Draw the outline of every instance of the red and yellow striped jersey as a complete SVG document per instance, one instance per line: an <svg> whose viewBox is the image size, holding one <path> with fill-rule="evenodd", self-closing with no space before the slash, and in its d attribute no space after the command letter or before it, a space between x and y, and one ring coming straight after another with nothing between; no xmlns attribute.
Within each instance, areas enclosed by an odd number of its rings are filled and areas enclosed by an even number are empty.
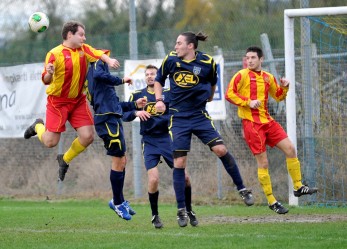
<svg viewBox="0 0 347 249"><path fill-rule="evenodd" d="M72 49L67 47L61 44L48 52L46 56L45 65L48 63L52 63L55 69L52 81L51 82L45 92L49 95L66 98L77 98L83 91L83 85L85 81L88 68L88 63L93 62L99 59L105 51L95 49L87 44L83 44L82 48ZM42 79L47 72L44 68L42 75Z"/></svg>
<svg viewBox="0 0 347 249"><path fill-rule="evenodd" d="M278 102L285 99L289 88L280 86L277 82L273 75L265 71L256 72L248 69L243 69L234 75L229 84L225 96L227 101L238 106L238 116L242 119L246 119L256 123L267 123L273 120L268 111L268 101L269 95ZM249 107L250 100L261 100L261 106L257 109L253 109Z"/></svg>

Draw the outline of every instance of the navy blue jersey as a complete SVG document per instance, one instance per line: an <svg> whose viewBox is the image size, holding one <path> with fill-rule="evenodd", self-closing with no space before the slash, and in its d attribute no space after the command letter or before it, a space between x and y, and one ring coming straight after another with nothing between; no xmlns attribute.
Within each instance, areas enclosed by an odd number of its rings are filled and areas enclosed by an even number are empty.
<svg viewBox="0 0 347 249"><path fill-rule="evenodd" d="M151 118L146 121L141 121L140 128L140 135L158 135L168 133L168 126L169 120L168 107L170 99L170 93L169 89L163 89L163 100L167 107L167 111L164 113L157 113L155 109L156 100L154 92L151 92L146 88L133 92L130 96L129 101L135 101L140 98L147 97L147 105L142 109L151 114ZM135 111L131 111L129 112L125 112L123 116L123 121L131 121L136 118Z"/></svg>
<svg viewBox="0 0 347 249"><path fill-rule="evenodd" d="M217 84L217 74L216 63L210 55L197 51L195 59L190 61L183 60L177 56L176 52L172 52L165 57L160 68L158 69L156 80L164 87L166 78L169 77L170 83L170 93L171 97L170 104L170 112L174 112L177 115L189 116L189 114L200 110L205 110L206 104L212 93L211 88Z"/></svg>
<svg viewBox="0 0 347 249"><path fill-rule="evenodd" d="M120 102L115 89L115 86L123 84L122 80L118 77L111 75L107 64L100 60L99 60L94 63L92 63L88 71L86 84L88 85L87 97L91 104L94 110L94 120L95 124L103 122L108 119L107 115L114 115L118 117L122 117L124 111L132 110L136 108L135 102Z"/></svg>

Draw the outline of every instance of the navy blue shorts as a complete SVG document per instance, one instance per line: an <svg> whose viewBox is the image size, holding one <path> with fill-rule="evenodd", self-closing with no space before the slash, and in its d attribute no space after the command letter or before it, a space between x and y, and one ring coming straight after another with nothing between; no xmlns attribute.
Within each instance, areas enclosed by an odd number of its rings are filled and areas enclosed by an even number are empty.
<svg viewBox="0 0 347 249"><path fill-rule="evenodd" d="M173 168L173 157L171 147L171 140L169 134L163 134L161 135L152 136L150 135L144 135L142 138L142 147L145 167L148 170L157 166L161 161L161 157L163 157L167 164L170 168Z"/></svg>
<svg viewBox="0 0 347 249"><path fill-rule="evenodd" d="M172 137L172 151L190 151L191 142L192 134L198 137L204 144L208 145L212 142L222 138L218 132L215 127L212 119L209 115L207 111L197 111L191 115L182 117L178 117L173 115L170 126L171 126L170 130Z"/></svg>
<svg viewBox="0 0 347 249"><path fill-rule="evenodd" d="M97 133L99 137L103 139L104 143L104 146L107 151L107 153L106 154L111 156L118 157L122 157L124 156L126 151L126 147L123 128L122 121L121 119L110 115L110 116L106 121L99 124L95 124L95 128Z"/></svg>

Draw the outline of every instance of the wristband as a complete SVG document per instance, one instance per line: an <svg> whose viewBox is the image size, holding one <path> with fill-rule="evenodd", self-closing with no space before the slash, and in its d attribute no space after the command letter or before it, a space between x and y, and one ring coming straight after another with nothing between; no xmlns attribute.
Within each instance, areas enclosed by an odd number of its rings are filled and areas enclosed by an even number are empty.
<svg viewBox="0 0 347 249"><path fill-rule="evenodd" d="M156 102L162 101L163 103L163 98L160 98L156 99Z"/></svg>

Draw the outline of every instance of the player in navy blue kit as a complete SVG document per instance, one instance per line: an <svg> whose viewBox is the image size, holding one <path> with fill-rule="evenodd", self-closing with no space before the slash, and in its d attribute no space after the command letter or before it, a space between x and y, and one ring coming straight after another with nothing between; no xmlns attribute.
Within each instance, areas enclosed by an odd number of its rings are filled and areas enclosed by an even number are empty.
<svg viewBox="0 0 347 249"><path fill-rule="evenodd" d="M157 111L162 112L166 111L166 106L162 97L162 91L166 78L169 77L170 83L170 96L169 111L171 116L170 131L172 135L172 147L174 160L173 181L178 210L177 214L177 218L179 226L184 227L187 225L188 219L186 211L184 190L185 188L185 171L187 158L187 154L190 150L191 138L192 134L196 135L203 143L209 146L211 150L218 156L236 186L239 193L245 204L249 206L255 204L251 191L245 187L237 165L235 160L224 144L219 132L214 127L213 121L206 110L206 106L207 102L212 101L217 82L217 71L216 64L211 56L197 50L199 40L205 41L208 37L200 32L196 34L192 32L184 32L178 36L175 47L175 51L170 52L163 61L161 66L158 71L154 88L156 99L156 103L155 107Z"/></svg>
<svg viewBox="0 0 347 249"><path fill-rule="evenodd" d="M123 113L123 121L131 121L138 117L140 118L140 133L142 137L143 154L148 177L148 195L152 213L152 223L155 228L160 228L164 226L159 216L158 207L158 203L159 191L158 187L159 183L159 175L158 166L161 162L161 156L164 159L169 167L173 169L173 159L171 147L171 140L168 131L169 118L168 109L163 113L156 112L154 107L156 102L154 91L154 82L158 68L152 65L148 65L145 70L145 79L148 87L138 90L131 94L129 101L135 101L144 97L147 99L147 103L143 110L137 110ZM186 173L185 197L185 201L188 217L189 217L191 226L197 226L198 222L195 213L192 209L191 202L191 185L189 176ZM169 89L164 89L162 95L164 103L168 106L170 100Z"/></svg>
<svg viewBox="0 0 347 249"><path fill-rule="evenodd" d="M127 77L121 79L110 74L109 69L107 64L100 60L99 60L94 63L91 63L87 76L87 96L94 110L94 121L96 131L99 137L103 139L105 148L108 155L112 157L112 165L110 175L110 180L112 188L113 196L109 203L109 207L116 212L118 216L126 220L131 220L131 215L137 214L130 206L128 201L124 200L123 190L125 174L126 158L125 154L126 148L122 123L122 119L123 111L128 111L143 107L146 103L146 98L139 99L135 102L120 102L115 90L115 86L124 84L125 83L132 84L131 78Z"/></svg>

